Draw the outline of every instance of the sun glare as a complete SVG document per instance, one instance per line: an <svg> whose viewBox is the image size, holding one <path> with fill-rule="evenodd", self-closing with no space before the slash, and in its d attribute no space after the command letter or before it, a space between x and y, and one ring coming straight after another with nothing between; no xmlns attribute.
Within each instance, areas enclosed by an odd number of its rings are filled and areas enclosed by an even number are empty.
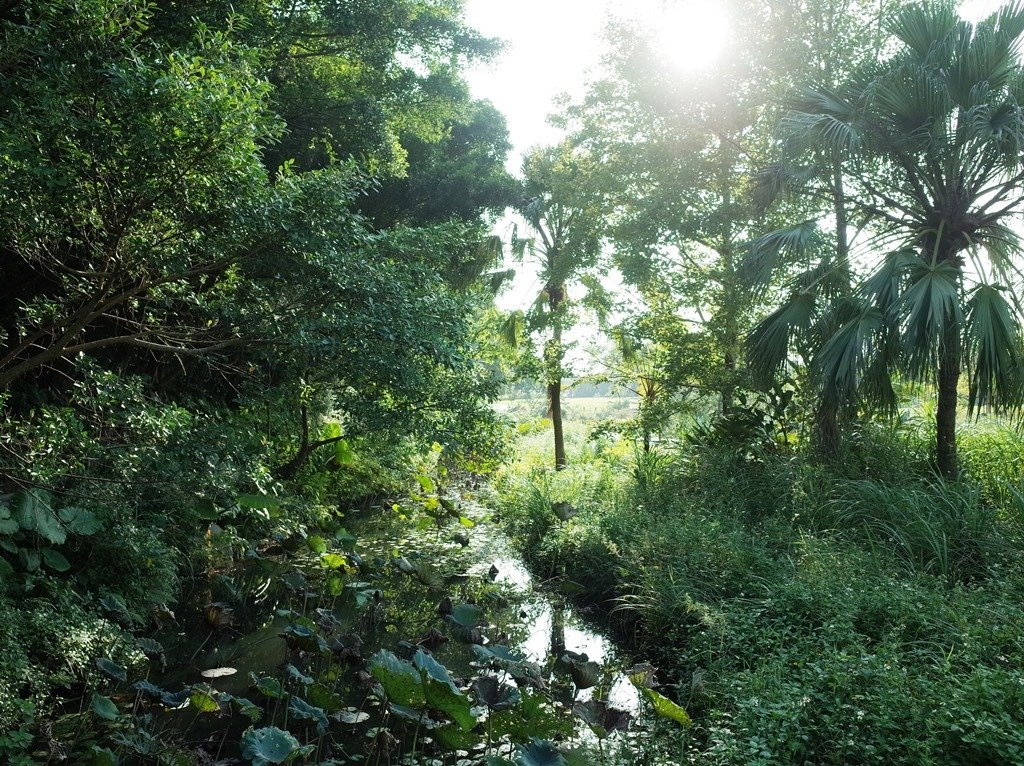
<svg viewBox="0 0 1024 766"><path fill-rule="evenodd" d="M714 62L724 52L729 32L729 18L718 3L701 0L684 0L666 5L665 9L658 15L653 24L653 30L658 48L662 53L676 68L686 71L697 70Z"/></svg>

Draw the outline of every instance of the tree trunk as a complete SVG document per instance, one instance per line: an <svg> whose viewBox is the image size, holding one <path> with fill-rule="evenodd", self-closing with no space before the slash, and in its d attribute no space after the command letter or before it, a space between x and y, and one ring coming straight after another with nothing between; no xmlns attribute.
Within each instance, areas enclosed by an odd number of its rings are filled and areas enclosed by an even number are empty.
<svg viewBox="0 0 1024 766"><path fill-rule="evenodd" d="M841 431L838 408L832 404L820 400L815 411L814 436L814 445L820 457L827 461L831 461L838 457L841 445Z"/></svg>
<svg viewBox="0 0 1024 766"><path fill-rule="evenodd" d="M556 470L561 470L566 467L567 463L564 440L561 406L561 381L549 383L548 390L549 409L554 432L555 466Z"/></svg>
<svg viewBox="0 0 1024 766"><path fill-rule="evenodd" d="M961 344L959 323L947 315L940 353L938 375L938 398L936 414L936 454L938 470L944 478L954 480L958 478L959 472L956 436L956 422L958 402L958 386L961 369Z"/></svg>
<svg viewBox="0 0 1024 766"><path fill-rule="evenodd" d="M549 411L554 433L555 463L556 471L564 469L567 464L564 440L561 401L563 351L562 346L562 318L559 312L565 296L565 284L550 284L547 288L549 309L552 317L552 338L545 354ZM553 270L553 260L549 265Z"/></svg>
<svg viewBox="0 0 1024 766"><path fill-rule="evenodd" d="M844 280L839 289L840 294L849 295L853 290L850 282L849 261L848 221L842 166L839 159L833 157L833 209L836 220L836 246L837 268L842 269ZM818 402L815 412L814 433L813 440L820 458L830 462L838 457L842 442L842 432L839 408L833 404L827 403L823 399Z"/></svg>

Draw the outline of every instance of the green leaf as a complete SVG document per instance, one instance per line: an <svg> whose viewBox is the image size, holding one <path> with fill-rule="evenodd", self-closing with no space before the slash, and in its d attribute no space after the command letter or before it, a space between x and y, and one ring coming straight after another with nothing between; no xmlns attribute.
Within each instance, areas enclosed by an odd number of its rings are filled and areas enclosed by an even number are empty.
<svg viewBox="0 0 1024 766"><path fill-rule="evenodd" d="M336 541L341 545L343 549L350 551L354 549L357 542L357 537L355 536L346 529L340 528L334 535Z"/></svg>
<svg viewBox="0 0 1024 766"><path fill-rule="evenodd" d="M78 507L67 507L60 510L58 514L60 519L71 533L79 535L92 535L102 530L102 524L96 515L91 511Z"/></svg>
<svg viewBox="0 0 1024 766"><path fill-rule="evenodd" d="M471 751L479 745L481 741L480 735L465 730L459 726L449 724L438 728L433 733L434 738L449 751L462 750Z"/></svg>
<svg viewBox="0 0 1024 766"><path fill-rule="evenodd" d="M99 671L111 679L122 682L127 681L127 669L106 658L96 658L95 664Z"/></svg>
<svg viewBox="0 0 1024 766"><path fill-rule="evenodd" d="M423 678L426 701L429 706L448 715L465 730L469 731L476 726L477 722L471 711L470 699L456 687L447 670L431 656L419 649L414 657L413 663L420 671Z"/></svg>
<svg viewBox="0 0 1024 766"><path fill-rule="evenodd" d="M387 650L380 650L369 659L369 671L381 684L390 700L400 705L417 708L422 708L426 703L422 677L416 667L409 663L400 659Z"/></svg>
<svg viewBox="0 0 1024 766"><path fill-rule="evenodd" d="M91 707L94 713L101 718L111 721L117 720L119 713L117 705L109 698L94 692L91 701Z"/></svg>
<svg viewBox="0 0 1024 766"><path fill-rule="evenodd" d="M574 723L561 711L555 710L548 699L541 693L521 688L522 702L516 709L491 713L490 724L494 737L508 736L512 741L526 741L533 737L553 739L571 736L574 730Z"/></svg>
<svg viewBox="0 0 1024 766"><path fill-rule="evenodd" d="M35 532L52 544L58 545L66 542L66 532L60 520L52 509L52 499L49 493L36 490L29 490L16 493L12 499L12 515L22 529Z"/></svg>
<svg viewBox="0 0 1024 766"><path fill-rule="evenodd" d="M60 552L53 548L44 548L40 550L41 557L43 562L52 569L59 572L64 572L69 570L71 566L67 559Z"/></svg>
<svg viewBox="0 0 1024 766"><path fill-rule="evenodd" d="M275 727L268 727L259 729L248 729L241 738L242 752L243 757L251 761L254 766L266 766L287 763L295 758L309 754L316 748L312 745L301 746L297 739L289 733Z"/></svg>
<svg viewBox="0 0 1024 766"><path fill-rule="evenodd" d="M348 440L342 439L335 443L335 460L340 465L349 465L355 462L355 454Z"/></svg>
<svg viewBox="0 0 1024 766"><path fill-rule="evenodd" d="M23 548L19 550L19 557L26 571L30 572L34 572L38 570L41 564L41 557L38 551Z"/></svg>
<svg viewBox="0 0 1024 766"><path fill-rule="evenodd" d="M313 552L319 554L323 554L327 552L328 548L328 544L326 539L319 535L311 535L306 540L307 547Z"/></svg>
<svg viewBox="0 0 1024 766"><path fill-rule="evenodd" d="M568 662L570 674L574 683L578 689L587 689L596 686L600 681L603 676L603 668L596 662L580 659L568 658Z"/></svg>
<svg viewBox="0 0 1024 766"><path fill-rule="evenodd" d="M150 658L163 658L165 654L162 644L154 639L147 637L136 637L136 645Z"/></svg>
<svg viewBox="0 0 1024 766"><path fill-rule="evenodd" d="M20 526L16 520L12 517L10 507L0 504L0 534L7 535L12 535L16 533L20 530Z"/></svg>
<svg viewBox="0 0 1024 766"><path fill-rule="evenodd" d="M289 676L303 685L309 685L315 682L313 678L304 674L292 664L289 663L285 665L285 671Z"/></svg>
<svg viewBox="0 0 1024 766"><path fill-rule="evenodd" d="M189 699L190 705L202 713L213 713L215 714L220 712L220 703L211 690L200 688L194 688L191 693Z"/></svg>
<svg viewBox="0 0 1024 766"><path fill-rule="evenodd" d="M91 757L88 762L90 766L119 766L119 758L110 750L94 744L91 747Z"/></svg>
<svg viewBox="0 0 1024 766"><path fill-rule="evenodd" d="M515 761L518 766L567 766L564 758L558 751L553 742L534 739L529 745L520 748Z"/></svg>
<svg viewBox="0 0 1024 766"><path fill-rule="evenodd" d="M305 694L311 704L323 709L328 713L338 713L345 708L345 704L341 697L322 684L314 683Z"/></svg>
<svg viewBox="0 0 1024 766"><path fill-rule="evenodd" d="M275 510L280 508L283 503L281 499L273 496L252 494L245 494L237 497L236 501L240 508L263 510Z"/></svg>
<svg viewBox="0 0 1024 766"><path fill-rule="evenodd" d="M9 577L13 575L15 570L8 561L4 558L0 556L0 578L4 578Z"/></svg>
<svg viewBox="0 0 1024 766"><path fill-rule="evenodd" d="M242 697L232 696L232 702L237 708L239 713L247 718L254 723L259 721L263 715L263 709L247 698Z"/></svg>
<svg viewBox="0 0 1024 766"><path fill-rule="evenodd" d="M441 588L444 584L444 578L438 570L432 565L425 561L419 561L415 568L415 574L422 584L434 589Z"/></svg>
<svg viewBox="0 0 1024 766"><path fill-rule="evenodd" d="M451 620L460 625L467 628L475 627L482 622L483 614L483 610L478 606L470 604L461 604L454 607L450 616Z"/></svg>
<svg viewBox="0 0 1024 766"><path fill-rule="evenodd" d="M193 512L198 519L206 521L215 521L219 519L220 515L213 501L207 498L203 498L196 501L193 507Z"/></svg>
<svg viewBox="0 0 1024 766"><path fill-rule="evenodd" d="M289 706L290 713L295 717L302 720L309 720L316 723L318 733L325 734L329 726L327 717L323 709L311 705L305 701L297 697L293 696L290 701Z"/></svg>
<svg viewBox="0 0 1024 766"><path fill-rule="evenodd" d="M513 708L521 702L521 694L518 688L505 684L500 683L497 677L486 675L475 678L472 685L478 704L482 703L492 710L499 711Z"/></svg>
<svg viewBox="0 0 1024 766"><path fill-rule="evenodd" d="M335 570L347 568L347 560L345 556L337 553L324 553L321 557L321 563L325 568Z"/></svg>
<svg viewBox="0 0 1024 766"><path fill-rule="evenodd" d="M267 697L277 699L284 699L287 695L280 681L276 679L268 677L258 677L254 674L250 674L253 687L262 694Z"/></svg>
<svg viewBox="0 0 1024 766"><path fill-rule="evenodd" d="M644 687L638 687L641 692L651 703L655 713L662 717L675 721L682 726L688 726L692 725L692 720L685 709L653 689Z"/></svg>

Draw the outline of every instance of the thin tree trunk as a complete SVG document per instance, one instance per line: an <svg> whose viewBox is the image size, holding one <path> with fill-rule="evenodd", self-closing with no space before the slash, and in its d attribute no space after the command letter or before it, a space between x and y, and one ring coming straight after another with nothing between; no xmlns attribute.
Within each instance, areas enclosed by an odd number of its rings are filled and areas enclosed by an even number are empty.
<svg viewBox="0 0 1024 766"><path fill-rule="evenodd" d="M551 342L545 354L548 380L547 385L549 412L554 432L555 466L556 471L565 469L567 462L564 440L561 400L563 351L562 346L562 320L559 311L565 296L565 284L557 284L548 286L548 303L552 318L553 329ZM551 263L548 268L554 268Z"/></svg>
<svg viewBox="0 0 1024 766"><path fill-rule="evenodd" d="M556 470L561 470L566 467L567 463L564 440L561 404L561 381L548 384L548 394L550 414L554 432L555 466Z"/></svg>
<svg viewBox="0 0 1024 766"><path fill-rule="evenodd" d="M938 400L936 414L936 453L938 470L944 478L956 480L959 475L959 469L956 436L956 424L958 401L958 386L961 369L961 344L959 324L951 317L947 317L940 352L938 375Z"/></svg>

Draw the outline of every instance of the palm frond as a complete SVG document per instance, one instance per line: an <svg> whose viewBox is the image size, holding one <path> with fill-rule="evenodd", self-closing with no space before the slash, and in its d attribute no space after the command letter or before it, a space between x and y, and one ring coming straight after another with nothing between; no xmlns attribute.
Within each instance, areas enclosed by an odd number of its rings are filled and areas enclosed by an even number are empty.
<svg viewBox="0 0 1024 766"><path fill-rule="evenodd" d="M748 284L762 288L766 287L777 270L793 262L797 259L807 257L813 249L821 244L822 240L817 222L813 220L807 220L792 226L773 231L749 243L741 268Z"/></svg>
<svg viewBox="0 0 1024 766"><path fill-rule="evenodd" d="M614 303L612 295L605 287L597 276L593 274L583 274L579 280L586 290L586 294L580 303L594 312L600 328L604 329L607 325L608 317L614 309Z"/></svg>
<svg viewBox="0 0 1024 766"><path fill-rule="evenodd" d="M516 275L516 269L510 269L499 270L483 273L481 277L489 293L495 296L501 291L503 287L514 279Z"/></svg>
<svg viewBox="0 0 1024 766"><path fill-rule="evenodd" d="M901 249L886 254L878 268L863 281L858 292L883 312L888 312L900 299L905 272L921 259L915 251L908 249Z"/></svg>
<svg viewBox="0 0 1024 766"><path fill-rule="evenodd" d="M872 352L878 345L878 336L885 323L883 313L866 301L862 301L858 312L849 320L842 324L816 355L812 367L812 374L820 383L825 400L837 406L848 406L858 400L862 381L874 360Z"/></svg>
<svg viewBox="0 0 1024 766"><path fill-rule="evenodd" d="M974 34L957 40L955 53L945 74L949 90L958 105L968 108L978 102L976 85L984 82L991 91L1000 90L1005 86L1014 72L1012 44L1006 34L997 32L987 26L979 25Z"/></svg>
<svg viewBox="0 0 1024 766"><path fill-rule="evenodd" d="M946 63L941 59L951 56L951 51L944 51L942 47L957 31L966 24L959 19L954 3L948 2L932 2L924 5L916 4L901 5L890 16L886 24L887 30L896 38L903 43L921 60L931 60L938 64Z"/></svg>
<svg viewBox="0 0 1024 766"><path fill-rule="evenodd" d="M960 324L962 320L962 311L960 303L960 284L962 273L959 267L947 262L930 263L918 258L907 270L907 284L895 308L902 329L906 369L912 379L922 380L927 378L936 370L940 341L949 322Z"/></svg>
<svg viewBox="0 0 1024 766"><path fill-rule="evenodd" d="M1020 0L1012 0L1001 7L988 17L978 24L978 29L988 29L1006 36L1012 46L1018 43L1024 32L1024 2Z"/></svg>
<svg viewBox="0 0 1024 766"><path fill-rule="evenodd" d="M794 336L807 330L812 326L817 306L817 300L813 293L805 292L797 292L790 296L789 300L756 325L749 333L746 341L748 366L757 381L766 387L771 385L785 366L791 349Z"/></svg>
<svg viewBox="0 0 1024 766"><path fill-rule="evenodd" d="M508 314L502 323L499 332L499 338L506 347L512 349L518 348L520 338L525 331L525 317L522 311L513 311Z"/></svg>
<svg viewBox="0 0 1024 766"><path fill-rule="evenodd" d="M967 305L966 336L969 367L972 371L970 379L969 409L972 413L983 407L1019 407L1022 402L1024 375L1021 356L1021 328L1019 316L1013 311L1002 290L992 285L984 284L975 289Z"/></svg>
<svg viewBox="0 0 1024 766"><path fill-rule="evenodd" d="M992 224L978 230L975 234L977 239L984 246L995 274L1002 282L1009 284L1024 279L1024 274L1017 262L1021 249L1020 236L1011 228L1002 224Z"/></svg>

